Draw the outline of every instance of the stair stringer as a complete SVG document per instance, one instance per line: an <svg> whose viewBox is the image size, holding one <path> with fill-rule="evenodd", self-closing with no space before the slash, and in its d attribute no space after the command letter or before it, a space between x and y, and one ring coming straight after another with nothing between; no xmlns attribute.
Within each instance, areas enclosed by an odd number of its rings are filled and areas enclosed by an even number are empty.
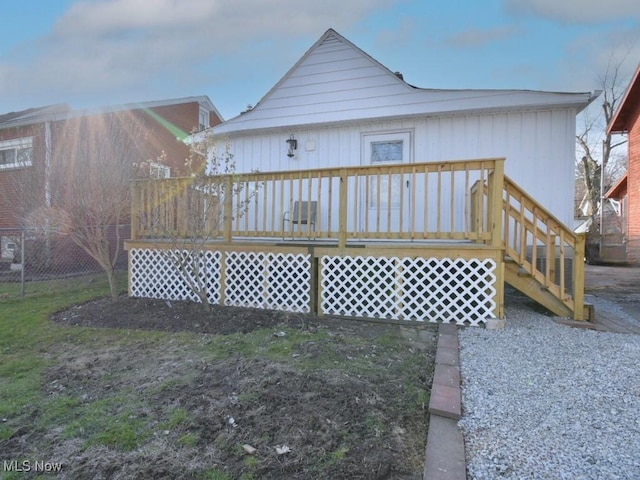
<svg viewBox="0 0 640 480"><path fill-rule="evenodd" d="M550 212L509 178L505 175L502 203L502 238L505 251L505 281L558 316L568 317L577 320L585 320L591 314L585 309L584 298L584 253L585 237L574 232L560 221ZM543 266L539 265L539 259L544 259Z"/></svg>
<svg viewBox="0 0 640 480"><path fill-rule="evenodd" d="M550 311L557 316L573 318L573 311L559 299L545 288L541 283L532 276L523 272L521 268L517 263L511 262L505 262L504 275L505 282Z"/></svg>

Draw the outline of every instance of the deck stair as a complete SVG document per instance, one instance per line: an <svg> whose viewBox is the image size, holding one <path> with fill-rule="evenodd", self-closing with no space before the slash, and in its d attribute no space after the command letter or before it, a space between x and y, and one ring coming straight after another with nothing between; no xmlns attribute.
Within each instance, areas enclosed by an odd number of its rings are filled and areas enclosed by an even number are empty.
<svg viewBox="0 0 640 480"><path fill-rule="evenodd" d="M554 295L543 285L529 273L507 256L505 259L505 282L547 309L557 316L573 318L573 312L567 305Z"/></svg>
<svg viewBox="0 0 640 480"><path fill-rule="evenodd" d="M504 266L504 281L558 316L571 318L575 320L584 320L594 315L592 306L584 304L584 236L575 233L567 227L505 175L504 179L502 228L503 244L505 249Z"/></svg>

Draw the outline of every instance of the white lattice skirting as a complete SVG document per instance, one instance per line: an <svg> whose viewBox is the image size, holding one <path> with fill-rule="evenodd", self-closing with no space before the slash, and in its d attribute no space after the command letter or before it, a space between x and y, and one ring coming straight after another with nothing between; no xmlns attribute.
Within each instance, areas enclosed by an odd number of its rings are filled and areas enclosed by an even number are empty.
<svg viewBox="0 0 640 480"><path fill-rule="evenodd" d="M310 309L310 285L311 271L310 256L306 254L294 254L251 252L226 252L226 267L225 306L239 306L308 313Z"/></svg>
<svg viewBox="0 0 640 480"><path fill-rule="evenodd" d="M164 252L156 249L132 249L129 253L130 275L130 294L135 297L163 299L170 300L183 300L200 301L179 271L175 262L170 260L170 255L179 256L189 256L190 252L176 250ZM220 300L220 291L221 253L214 251L205 251L200 259L199 266L205 273L207 294L210 303L218 304Z"/></svg>
<svg viewBox="0 0 640 480"><path fill-rule="evenodd" d="M468 323L474 325L494 317L496 286L496 261L489 259L410 258L359 256L324 256L321 260L321 309L323 314L418 321Z"/></svg>
<svg viewBox="0 0 640 480"><path fill-rule="evenodd" d="M199 268L205 273L207 296L211 304L220 304L221 289L224 288L225 298L224 304L228 306L240 306L306 313L310 312L310 278L311 272L310 255L300 254L226 251L205 251L200 260ZM163 251L155 249L133 249L129 251L130 259L130 294L135 297L199 301L198 297L193 293L175 263L171 261L169 255L190 255L187 251ZM223 270L226 278L223 287L221 279Z"/></svg>
<svg viewBox="0 0 640 480"><path fill-rule="evenodd" d="M439 322L476 325L494 316L496 289L496 262L490 259L404 258L375 256L323 256L320 260L319 308L323 314L370 318ZM310 313L311 295L311 258L308 254L237 251L207 251L202 253L198 268L205 273L207 296L211 304L219 304L224 297L224 305L260 308L303 313ZM145 249L130 249L130 294L136 297L199 301L169 255L191 259L189 251ZM188 268L186 276L195 274Z"/></svg>

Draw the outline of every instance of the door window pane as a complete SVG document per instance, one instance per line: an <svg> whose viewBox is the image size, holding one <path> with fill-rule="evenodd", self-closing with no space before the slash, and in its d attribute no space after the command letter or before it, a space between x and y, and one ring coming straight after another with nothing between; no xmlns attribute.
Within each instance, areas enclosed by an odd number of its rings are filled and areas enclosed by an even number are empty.
<svg viewBox="0 0 640 480"><path fill-rule="evenodd" d="M378 204L381 209L394 208L400 208L400 196L401 180L398 174L391 175L381 175L379 181L377 177L369 177L369 189L370 195L369 204L369 208L378 208ZM402 163L403 159L403 140L371 142L371 164L382 163Z"/></svg>
<svg viewBox="0 0 640 480"><path fill-rule="evenodd" d="M371 163L401 163L403 160L402 156L403 150L403 140L396 140L398 141L371 142Z"/></svg>

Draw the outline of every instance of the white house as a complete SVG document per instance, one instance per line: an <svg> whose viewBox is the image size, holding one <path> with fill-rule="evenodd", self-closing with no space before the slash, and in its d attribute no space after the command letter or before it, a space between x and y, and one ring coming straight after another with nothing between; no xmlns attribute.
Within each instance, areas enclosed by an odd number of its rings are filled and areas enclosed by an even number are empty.
<svg viewBox="0 0 640 480"><path fill-rule="evenodd" d="M229 143L239 172L292 170L342 166L367 165L377 162L425 162L502 157L506 158L505 173L567 225L573 223L573 195L576 115L596 97L591 93L567 93L521 90L441 90L418 88L404 81L401 74L392 72L335 31L330 28L252 109L213 128L212 132L220 139L220 146ZM298 147L289 153L289 139L295 139Z"/></svg>
<svg viewBox="0 0 640 480"><path fill-rule="evenodd" d="M504 283L509 283L557 314L584 320L584 241L568 227L573 220L575 116L595 98L591 93L563 93L517 90L436 90L413 87L330 28L253 108L211 129L218 153L230 151L236 164L236 174L213 177L212 181L225 183L218 200L200 199L203 189L189 188L190 179L138 184L134 193L132 239L128 244L131 268L130 295L173 299L194 298L184 278L159 252L178 248L156 232L172 230L187 241L194 235L185 221L190 207L199 219L209 205L216 220L199 244L205 251L208 297L213 303L344 316L476 324L504 316Z"/></svg>

